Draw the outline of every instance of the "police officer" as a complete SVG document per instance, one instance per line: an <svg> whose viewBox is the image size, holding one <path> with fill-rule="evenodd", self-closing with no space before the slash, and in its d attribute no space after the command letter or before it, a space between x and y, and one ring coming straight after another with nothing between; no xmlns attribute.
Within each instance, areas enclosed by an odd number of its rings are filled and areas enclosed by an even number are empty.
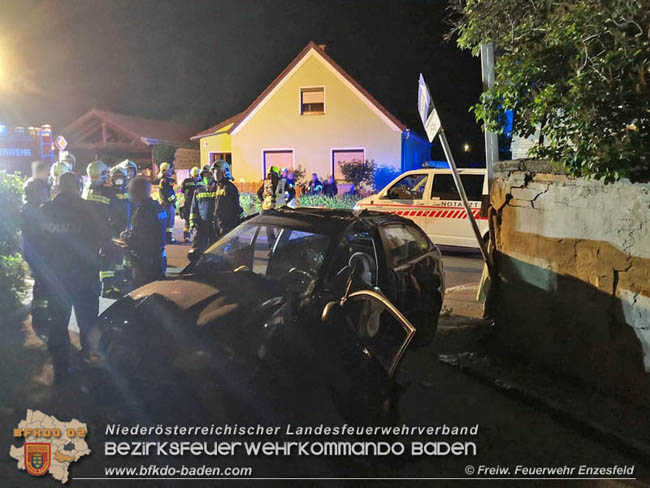
<svg viewBox="0 0 650 488"><path fill-rule="evenodd" d="M111 237L119 237L122 231L126 230L129 226L130 222L130 205L127 193L127 173L123 168L118 165L111 168L110 172L111 188L111 197L109 207L109 217L111 233ZM108 256L114 272L114 276L112 286L112 290L106 290L106 286L110 279L105 280L104 285L104 296L108 298L117 298L121 296L130 288L129 281L125 273L124 254L121 248L113 245L109 247Z"/></svg>
<svg viewBox="0 0 650 488"><path fill-rule="evenodd" d="M184 228L184 242L190 242L191 236L190 216L193 197L199 182L199 171L198 167L193 167L190 171L189 177L184 179L181 185L181 193L183 196L183 204L180 210L181 218L185 221Z"/></svg>
<svg viewBox="0 0 650 488"><path fill-rule="evenodd" d="M48 294L46 285L43 278L45 271L42 257L37 250L39 225L38 214L40 206L50 200L50 186L47 180L49 165L44 161L34 161L32 165L32 176L25 184L23 189L24 195L24 203L21 213L21 226L23 241L23 256L30 268L33 280L31 313L33 330L41 337L45 338L48 324L48 316L47 312L48 302Z"/></svg>
<svg viewBox="0 0 650 488"><path fill-rule="evenodd" d="M89 202L94 214L94 217L99 224L108 230L110 225L110 207L112 192L109 186L109 167L102 161L98 160L90 163L86 169L89 180L82 194L82 198ZM106 297L116 298L113 288L115 273L111 256L113 244L107 241L101 251L102 257L102 264L99 273L102 284L102 295Z"/></svg>
<svg viewBox="0 0 650 488"><path fill-rule="evenodd" d="M197 231L193 241L190 256L201 253L216 241L216 236L214 222L214 217L216 194L216 184L210 166L204 165L200 174L201 180L195 191L190 213L190 226Z"/></svg>
<svg viewBox="0 0 650 488"><path fill-rule="evenodd" d="M226 161L218 160L212 166L212 173L216 181L216 186L214 210L214 216L215 234L217 239L239 225L243 211L240 205L239 198L239 192L236 186L231 181L232 177L229 165Z"/></svg>
<svg viewBox="0 0 650 488"><path fill-rule="evenodd" d="M130 229L122 232L121 237L126 243L133 269L133 281L136 288L157 280L164 279L166 268L165 237L167 222L167 214L163 207L150 197L151 189L151 184L146 178L136 177L128 183L128 197L133 210Z"/></svg>
<svg viewBox="0 0 650 488"><path fill-rule="evenodd" d="M62 383L68 375L72 350L68 336L68 324L73 306L79 330L83 356L89 357L88 333L98 314L99 300L99 285L98 274L100 266L100 250L109 238L106 226L96 218L96 211L92 206L92 202L81 199L82 179L74 173L66 172L59 176L57 185L58 193L54 199L42 205L39 211L39 251L42 256L47 272L44 278L49 291L48 310L50 318L50 332L48 340L48 348L52 356L56 384Z"/></svg>
<svg viewBox="0 0 650 488"><path fill-rule="evenodd" d="M172 178L173 168L167 161L160 164L159 183L159 200L163 207L167 213L166 242L169 244L175 244L176 242L173 238L173 232L175 220L175 211L176 197L174 189L175 180Z"/></svg>

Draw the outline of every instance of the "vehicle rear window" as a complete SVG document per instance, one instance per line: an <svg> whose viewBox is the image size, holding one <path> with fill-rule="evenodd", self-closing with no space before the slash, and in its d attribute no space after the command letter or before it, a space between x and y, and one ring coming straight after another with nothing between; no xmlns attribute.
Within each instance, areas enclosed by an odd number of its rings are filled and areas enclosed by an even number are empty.
<svg viewBox="0 0 650 488"><path fill-rule="evenodd" d="M416 258L424 254L430 250L430 246L429 242L422 232L413 226L403 225L390 225L381 228L385 239L385 244L393 266L397 266Z"/></svg>
<svg viewBox="0 0 650 488"><path fill-rule="evenodd" d="M452 174L436 174L433 179L432 198L439 198L442 200L460 200L460 196L454 182ZM484 175L472 175L466 174L461 177L467 196L470 201L481 201L483 188Z"/></svg>

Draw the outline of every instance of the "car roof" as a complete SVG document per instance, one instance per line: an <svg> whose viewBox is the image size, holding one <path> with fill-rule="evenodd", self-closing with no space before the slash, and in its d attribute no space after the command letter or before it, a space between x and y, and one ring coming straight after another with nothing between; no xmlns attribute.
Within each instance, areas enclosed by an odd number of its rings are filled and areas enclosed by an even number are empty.
<svg viewBox="0 0 650 488"><path fill-rule="evenodd" d="M268 210L251 218L248 222L267 224L294 228L316 233L327 234L334 234L346 231L351 224L359 223L372 227L391 222L400 223L410 223L410 221L397 215L368 210L336 209L317 207L302 207L294 209L286 206L279 209Z"/></svg>

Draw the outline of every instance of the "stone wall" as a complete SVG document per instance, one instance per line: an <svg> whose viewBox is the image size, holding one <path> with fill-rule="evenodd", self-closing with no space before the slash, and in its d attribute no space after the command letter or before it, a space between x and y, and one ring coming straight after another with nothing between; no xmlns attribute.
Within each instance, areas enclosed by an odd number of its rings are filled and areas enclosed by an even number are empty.
<svg viewBox="0 0 650 488"><path fill-rule="evenodd" d="M200 153L199 149L181 147L176 150L174 162L175 169L188 170L194 167L200 167Z"/></svg>
<svg viewBox="0 0 650 488"><path fill-rule="evenodd" d="M496 269L501 279L495 289L495 309L498 337L512 352L579 379L601 389L610 391L636 401L647 402L650 396L650 185L622 182L606 185L596 181L569 177L556 171L545 161L520 160L499 163L495 169L496 180L491 191L491 221Z"/></svg>

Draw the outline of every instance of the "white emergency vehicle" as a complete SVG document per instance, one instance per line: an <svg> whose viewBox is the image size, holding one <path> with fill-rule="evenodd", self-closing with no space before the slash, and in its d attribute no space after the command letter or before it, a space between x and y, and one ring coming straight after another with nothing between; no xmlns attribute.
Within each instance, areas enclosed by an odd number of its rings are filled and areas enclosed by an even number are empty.
<svg viewBox="0 0 650 488"><path fill-rule="evenodd" d="M359 201L354 209L367 209L396 214L410 219L422 228L436 244L443 245L478 248L479 246L464 208L449 168L425 168L409 171L402 174L377 193ZM481 216L481 202L487 199L487 176L485 168L458 168L471 208L482 236L486 239L488 232L488 223L487 216Z"/></svg>

